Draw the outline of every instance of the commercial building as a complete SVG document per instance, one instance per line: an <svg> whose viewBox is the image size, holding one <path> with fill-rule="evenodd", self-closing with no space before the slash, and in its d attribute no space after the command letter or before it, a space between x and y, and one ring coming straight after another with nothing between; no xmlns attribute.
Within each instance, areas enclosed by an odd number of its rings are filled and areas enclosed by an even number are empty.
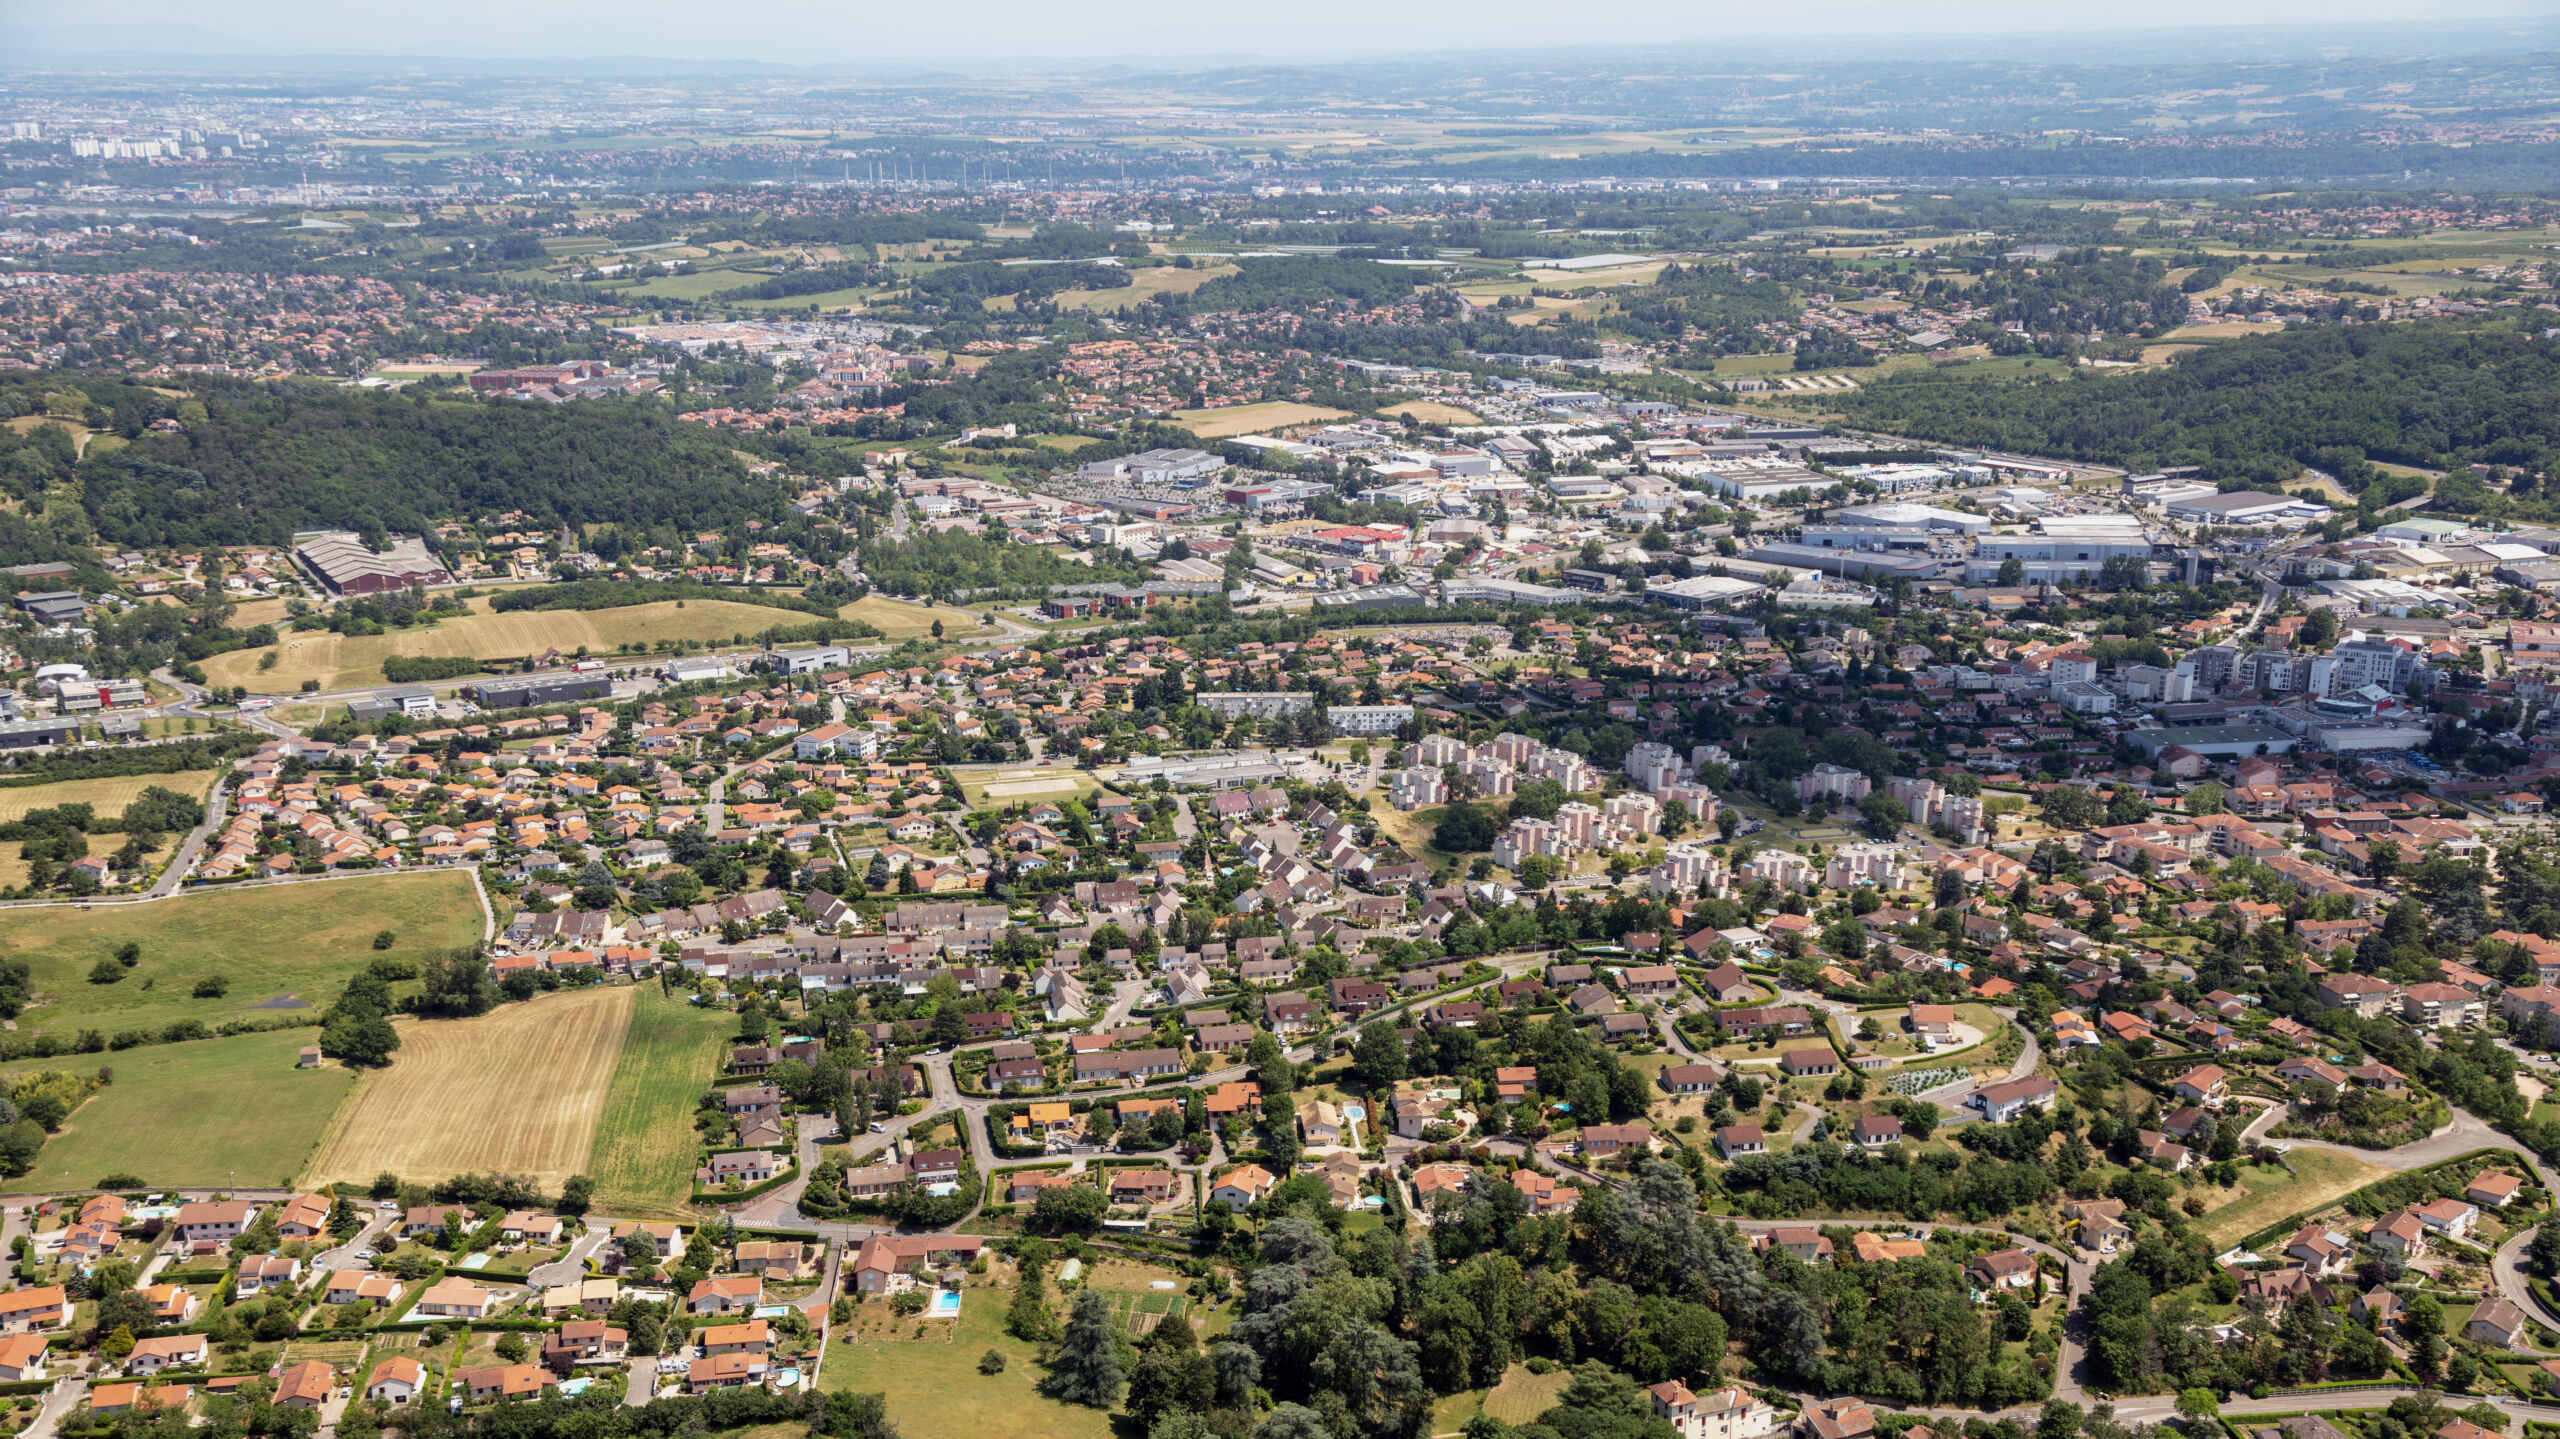
<svg viewBox="0 0 2560 1439"><path fill-rule="evenodd" d="M1677 610L1698 611L1760 595L1768 588L1760 579L1725 575L1697 575L1687 579L1650 583L1645 593L1645 599L1659 601Z"/></svg>
<svg viewBox="0 0 2560 1439"><path fill-rule="evenodd" d="M2253 491L2197 495L2171 500L2165 507L2166 518L2178 522L2213 526L2293 526L2320 521L2332 513L2328 506L2290 496Z"/></svg>
<svg viewBox="0 0 2560 1439"><path fill-rule="evenodd" d="M1482 603L1490 604L1527 603L1545 605L1573 602L1587 597L1570 590L1490 578L1460 577L1442 581L1441 598L1443 604Z"/></svg>
<svg viewBox="0 0 2560 1439"><path fill-rule="evenodd" d="M1774 543L1755 546L1748 555L1755 562L1801 568L1839 577L1875 580L1898 577L1917 580L1936 574L1943 562L1928 554L1898 553L1864 549L1827 549L1803 543Z"/></svg>
<svg viewBox="0 0 2560 1439"><path fill-rule="evenodd" d="M436 702L432 691L420 688L379 692L355 697L348 702L347 709L349 717L360 722L373 720L396 714L414 718L433 718L437 712Z"/></svg>
<svg viewBox="0 0 2560 1439"><path fill-rule="evenodd" d="M810 648L768 651L760 662L771 673L796 676L849 666L852 658L850 649L840 645L823 645Z"/></svg>
<svg viewBox="0 0 2560 1439"><path fill-rule="evenodd" d="M483 682L475 687L474 698L485 709L511 709L570 703L597 698L610 698L613 684L607 675L596 672L579 674L556 674Z"/></svg>
<svg viewBox="0 0 2560 1439"><path fill-rule="evenodd" d="M1913 503L1893 502L1838 510L1825 522L1803 526L1802 543L1824 549L1859 549L1928 548L1931 535L1981 535L1990 532L1994 522L1986 516Z"/></svg>
<svg viewBox="0 0 2560 1439"><path fill-rule="evenodd" d="M342 595L382 594L419 586L450 584L450 573L417 536L390 536L378 553L351 531L304 532L295 536L295 556L302 565L333 592Z"/></svg>
<svg viewBox="0 0 2560 1439"><path fill-rule="evenodd" d="M2210 758L2237 758L2250 755L2291 753L2296 746L2295 736L2271 725L2244 724L2191 726L2172 729L2147 729L2132 731L2125 738L2149 758L2156 758L2162 749L2175 745Z"/></svg>

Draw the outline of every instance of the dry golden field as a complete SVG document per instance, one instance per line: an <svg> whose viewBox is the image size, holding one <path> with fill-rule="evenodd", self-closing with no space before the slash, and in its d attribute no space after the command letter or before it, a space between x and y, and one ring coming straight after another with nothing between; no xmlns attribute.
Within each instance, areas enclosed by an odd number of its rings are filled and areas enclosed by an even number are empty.
<svg viewBox="0 0 2560 1439"><path fill-rule="evenodd" d="M1169 418L1204 440L1271 432L1299 425L1348 418L1348 412L1325 407L1284 401L1276 401L1247 405L1174 412Z"/></svg>
<svg viewBox="0 0 2560 1439"><path fill-rule="evenodd" d="M155 786L204 799L215 776L211 770L186 772L112 777L90 780L70 780L41 785L0 789L0 824L17 821L33 810L69 803L88 803L100 818L117 818L142 791Z"/></svg>
<svg viewBox="0 0 2560 1439"><path fill-rule="evenodd" d="M244 686L253 693L292 694L308 679L330 690L383 684L382 661L392 655L489 658L515 658L556 649L566 654L583 647L607 655L621 644L676 640L727 643L736 635L754 636L770 627L807 623L808 616L792 611L720 601L666 601L599 611L521 611L489 613L486 597L470 601L474 613L424 627L353 638L321 630L282 634L278 646L227 652L203 662L209 681L217 687ZM260 669L260 660L269 653L280 654L274 669Z"/></svg>
<svg viewBox="0 0 2560 1439"><path fill-rule="evenodd" d="M427 1182L470 1171L529 1175L552 1189L586 1167L609 1086L632 1018L634 989L618 986L542 996L469 1020L397 1021L403 1042L389 1068L365 1073L324 1134L304 1182L368 1181L383 1171Z"/></svg>

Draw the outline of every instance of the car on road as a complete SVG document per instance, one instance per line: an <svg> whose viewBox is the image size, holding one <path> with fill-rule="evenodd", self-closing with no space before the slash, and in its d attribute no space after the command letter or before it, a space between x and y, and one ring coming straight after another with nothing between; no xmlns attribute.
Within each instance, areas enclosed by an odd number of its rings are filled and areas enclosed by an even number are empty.
<svg viewBox="0 0 2560 1439"><path fill-rule="evenodd" d="M886 1132L886 1127L884 1123L874 1121L868 1127L868 1132L875 1134L881 1134Z"/></svg>

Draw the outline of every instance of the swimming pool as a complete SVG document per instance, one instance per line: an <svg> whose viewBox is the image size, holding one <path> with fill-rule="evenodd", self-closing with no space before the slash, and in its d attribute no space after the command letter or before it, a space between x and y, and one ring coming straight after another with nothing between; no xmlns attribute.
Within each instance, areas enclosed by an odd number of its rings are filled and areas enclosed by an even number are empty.
<svg viewBox="0 0 2560 1439"><path fill-rule="evenodd" d="M927 1312L927 1318L957 1318L961 1308L961 1295L958 1291L943 1290L936 1293Z"/></svg>

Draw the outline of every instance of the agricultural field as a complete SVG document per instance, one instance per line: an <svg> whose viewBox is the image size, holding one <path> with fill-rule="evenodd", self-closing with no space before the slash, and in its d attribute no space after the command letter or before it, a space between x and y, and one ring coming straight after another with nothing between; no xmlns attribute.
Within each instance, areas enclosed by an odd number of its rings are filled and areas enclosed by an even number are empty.
<svg viewBox="0 0 2560 1439"><path fill-rule="evenodd" d="M1063 804L1072 799L1079 799L1100 789L1092 773L1071 768L1028 765L954 767L953 774L961 787L963 800L973 809L992 808L1043 800Z"/></svg>
<svg viewBox="0 0 2560 1439"><path fill-rule="evenodd" d="M1174 412L1167 417L1205 441L1242 435L1264 433L1284 428L1348 418L1348 411L1292 402L1277 401L1248 405Z"/></svg>
<svg viewBox="0 0 2560 1439"><path fill-rule="evenodd" d="M645 985L635 988L627 1026L584 1171L596 1181L598 1203L616 1214L674 1219L686 1215L697 1142L692 1117L697 1100L718 1075L735 1019L723 1011L701 1008Z"/></svg>
<svg viewBox="0 0 2560 1439"><path fill-rule="evenodd" d="M81 1106L46 1144L25 1184L47 1188L81 1188L118 1173L135 1175L152 1185L285 1186L301 1168L357 1078L353 1072L333 1064L307 1070L295 1068L297 1052L317 1038L314 1029L293 1029L8 1066L5 1078L43 1067L90 1073L103 1059L114 1081Z"/></svg>
<svg viewBox="0 0 2560 1439"><path fill-rule="evenodd" d="M2236 1196L2209 1211L2200 1222L2203 1233L2217 1248L2233 1244L2254 1231L2297 1213L2314 1213L2356 1189L2390 1176L2391 1171L2337 1151L2296 1144L2286 1157L2296 1173L2272 1165L2244 1164L2240 1181L2231 1191L2204 1190L2210 1204L2221 1194Z"/></svg>
<svg viewBox="0 0 2560 1439"><path fill-rule="evenodd" d="M970 622L964 612L954 609L919 605L875 593L840 608L838 618L865 622L881 630L888 640L893 641L928 635L934 622L940 620L948 631Z"/></svg>
<svg viewBox="0 0 2560 1439"><path fill-rule="evenodd" d="M484 921L468 874L440 871L187 894L138 904L0 910L0 954L28 961L36 999L18 1019L19 1027L70 1036L83 1028L159 1027L188 1018L215 1024L225 1019L327 1007L349 976L376 957L415 960L433 952L478 944ZM94 967L128 941L140 946L140 961L112 983L93 982ZM217 977L227 982L224 994L196 996L200 983ZM386 929L394 936L388 949L375 950L373 939Z"/></svg>
<svg viewBox="0 0 2560 1439"><path fill-rule="evenodd" d="M1220 274L1232 272L1233 266L1198 262L1206 257L1195 257L1195 268L1185 269L1162 265L1133 271L1133 284L1115 289L1061 291L1055 298L1061 308L1094 311L1122 311L1150 302L1156 294L1189 294Z"/></svg>
<svg viewBox="0 0 2560 1439"><path fill-rule="evenodd" d="M216 775L213 771L189 771L169 774L123 776L86 780L73 780L33 786L0 788L0 823L15 822L33 810L73 803L87 803L101 819L120 817L127 806L147 788L155 786L205 799Z"/></svg>
<svg viewBox="0 0 2560 1439"><path fill-rule="evenodd" d="M469 1171L526 1174L551 1189L585 1168L632 1017L634 988L613 986L546 995L466 1020L396 1020L403 1044L388 1068L366 1072L324 1136L303 1182L363 1181L387 1171L412 1179L433 1180Z"/></svg>
<svg viewBox="0 0 2560 1439"><path fill-rule="evenodd" d="M277 646L227 652L203 662L208 680L217 687L243 687L258 694L293 694L309 679L329 691L383 684L382 662L392 655L508 659L557 650L609 654L628 642L649 646L662 639L727 644L740 635L752 637L770 627L803 623L808 617L793 611L721 601L666 601L599 611L519 611L492 614L484 597L468 601L473 613L427 626L352 639L325 631L284 633ZM272 669L259 668L268 653L280 657Z"/></svg>

